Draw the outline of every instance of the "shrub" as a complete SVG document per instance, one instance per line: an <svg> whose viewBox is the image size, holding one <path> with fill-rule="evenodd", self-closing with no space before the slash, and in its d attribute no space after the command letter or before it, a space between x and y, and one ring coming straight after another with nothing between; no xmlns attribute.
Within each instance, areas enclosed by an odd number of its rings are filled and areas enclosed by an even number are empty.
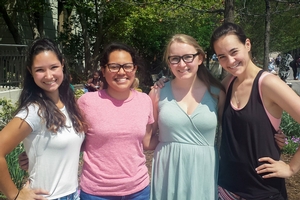
<svg viewBox="0 0 300 200"><path fill-rule="evenodd" d="M300 141L300 124L293 119L288 113L284 112L283 112L281 124L280 126L283 131L287 137L285 143L285 145L282 151L286 154L294 154L298 148Z"/></svg>
<svg viewBox="0 0 300 200"><path fill-rule="evenodd" d="M23 171L25 170L20 169L18 162L18 155L25 150L22 143L20 143L10 154L6 155L6 159L10 175L13 181L19 189L21 189L23 185L24 181L24 178L27 177L27 172ZM2 100L0 97L0 105L1 109L0 114L0 130L2 130L5 125L13 118L13 114L16 108L16 107L11 101L4 98ZM0 194L0 198L5 196Z"/></svg>

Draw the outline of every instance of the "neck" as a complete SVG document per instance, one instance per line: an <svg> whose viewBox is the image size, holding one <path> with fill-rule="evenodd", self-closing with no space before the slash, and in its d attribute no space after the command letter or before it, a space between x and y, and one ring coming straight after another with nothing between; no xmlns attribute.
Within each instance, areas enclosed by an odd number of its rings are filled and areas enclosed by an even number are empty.
<svg viewBox="0 0 300 200"><path fill-rule="evenodd" d="M54 93L46 93L46 94L55 104L59 109L63 108L64 105L60 99L58 90L56 94L56 92Z"/></svg>
<svg viewBox="0 0 300 200"><path fill-rule="evenodd" d="M179 89L189 90L191 88L199 81L200 81L198 77L196 75L192 78L188 79L181 79L175 78L172 82L173 86L174 86Z"/></svg>

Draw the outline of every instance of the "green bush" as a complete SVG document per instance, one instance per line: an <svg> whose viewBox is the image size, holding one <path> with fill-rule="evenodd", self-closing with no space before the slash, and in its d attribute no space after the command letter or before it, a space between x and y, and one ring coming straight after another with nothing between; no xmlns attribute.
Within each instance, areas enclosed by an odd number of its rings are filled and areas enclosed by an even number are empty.
<svg viewBox="0 0 300 200"><path fill-rule="evenodd" d="M81 89L76 89L75 92L75 94L74 94L77 99L84 94L84 91Z"/></svg>
<svg viewBox="0 0 300 200"><path fill-rule="evenodd" d="M11 178L18 188L21 189L24 183L25 176L26 178L27 176L27 172L23 171L25 170L20 169L18 162L18 155L25 150L22 143L20 143L11 153L6 156L6 159ZM11 101L4 98L0 99L0 108L1 106L0 113L0 130L2 130L5 125L13 118L13 114L16 108L16 107ZM3 198L4 196L0 194L0 198Z"/></svg>
<svg viewBox="0 0 300 200"><path fill-rule="evenodd" d="M300 124L293 119L288 113L284 112L283 112L281 124L280 126L284 133L287 137L285 143L285 145L282 151L286 154L294 154L298 148L300 140Z"/></svg>

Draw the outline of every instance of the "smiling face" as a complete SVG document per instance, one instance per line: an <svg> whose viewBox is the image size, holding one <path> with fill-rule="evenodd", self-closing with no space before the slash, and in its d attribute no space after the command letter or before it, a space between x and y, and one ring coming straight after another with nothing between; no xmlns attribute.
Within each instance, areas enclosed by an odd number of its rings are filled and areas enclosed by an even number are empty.
<svg viewBox="0 0 300 200"><path fill-rule="evenodd" d="M250 61L250 57L249 53L251 49L251 44L249 39L246 39L245 43L243 43L239 40L237 36L233 34L228 34L221 37L217 40L214 43L214 49L218 57L219 62L220 64L225 70L234 75L237 75L243 72L248 65Z"/></svg>
<svg viewBox="0 0 300 200"><path fill-rule="evenodd" d="M193 61L191 62L184 62L183 59L180 59L179 63L175 64L170 64L172 63L168 62L170 68L175 77L180 79L195 78L196 75L197 77L197 71L200 64L202 63L203 59L201 55L195 55ZM174 42L170 45L169 50L169 52L168 56L170 57L177 56L181 56L189 54L196 54L197 50L191 45L184 43L178 42Z"/></svg>
<svg viewBox="0 0 300 200"><path fill-rule="evenodd" d="M58 89L61 84L63 80L64 75L63 72L63 65L58 59L55 53L51 51L43 51L39 53L33 58L33 60L32 65L30 69L30 71L34 80L34 81L40 88L44 90L47 95L57 94L58 96Z"/></svg>
<svg viewBox="0 0 300 200"><path fill-rule="evenodd" d="M135 78L136 68L136 66L132 72L125 72L123 68L122 68L117 72L111 72L107 66L106 66L102 68L103 77L104 76L108 85L107 89L109 93L122 92L129 92L132 84L133 84ZM121 50L115 50L110 53L108 59L108 64L112 64L113 63L122 65L126 63L133 63L133 61L131 55L127 51Z"/></svg>

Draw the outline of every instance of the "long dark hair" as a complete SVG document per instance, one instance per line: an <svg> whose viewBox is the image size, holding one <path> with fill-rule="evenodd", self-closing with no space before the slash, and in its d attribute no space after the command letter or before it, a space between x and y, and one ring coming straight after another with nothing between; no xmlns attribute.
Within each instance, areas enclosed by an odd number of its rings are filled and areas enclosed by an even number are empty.
<svg viewBox="0 0 300 200"><path fill-rule="evenodd" d="M111 53L118 50L122 50L128 52L131 56L133 63L137 66L139 73L139 75L143 75L141 74L144 73L144 62L142 58L140 57L135 49L126 44L114 42L114 43L109 44L104 50L102 55L100 59L100 62L101 68L106 68L106 63L107 65L109 61L109 57ZM101 80L103 83L103 89L107 89L108 85L107 81L106 81L105 77L101 76Z"/></svg>
<svg viewBox="0 0 300 200"><path fill-rule="evenodd" d="M53 132L57 132L59 128L66 127L66 117L49 97L45 94L44 90L35 83L33 78L31 74L32 65L36 55L44 51L50 51L54 53L57 57L61 64L64 64L63 71L64 76L61 84L59 87L59 95L61 100L65 106L73 125L74 129L78 132L82 132L86 127L83 117L78 106L77 105L74 94L70 86L69 76L67 68L66 63L63 58L63 56L56 44L52 40L45 38L34 40L28 50L26 63L25 70L25 74L23 84L23 88L18 101L18 107L16 111L17 113L22 109L26 108L28 113L28 106L33 103L38 105L39 109L38 114L43 119L46 124L47 129Z"/></svg>
<svg viewBox="0 0 300 200"><path fill-rule="evenodd" d="M175 42L181 43L188 44L194 47L198 53L202 56L202 57L204 61L205 55L205 54L202 48L194 38L188 35L182 34L175 34L170 40L167 45L164 54L164 60L167 64L169 63L168 58L170 51L170 46ZM216 95L212 93L210 87L214 86L220 89L225 92L225 89L223 85L210 73L202 61L202 64L198 66L197 74L198 78L205 84L209 92L212 96L216 97Z"/></svg>

